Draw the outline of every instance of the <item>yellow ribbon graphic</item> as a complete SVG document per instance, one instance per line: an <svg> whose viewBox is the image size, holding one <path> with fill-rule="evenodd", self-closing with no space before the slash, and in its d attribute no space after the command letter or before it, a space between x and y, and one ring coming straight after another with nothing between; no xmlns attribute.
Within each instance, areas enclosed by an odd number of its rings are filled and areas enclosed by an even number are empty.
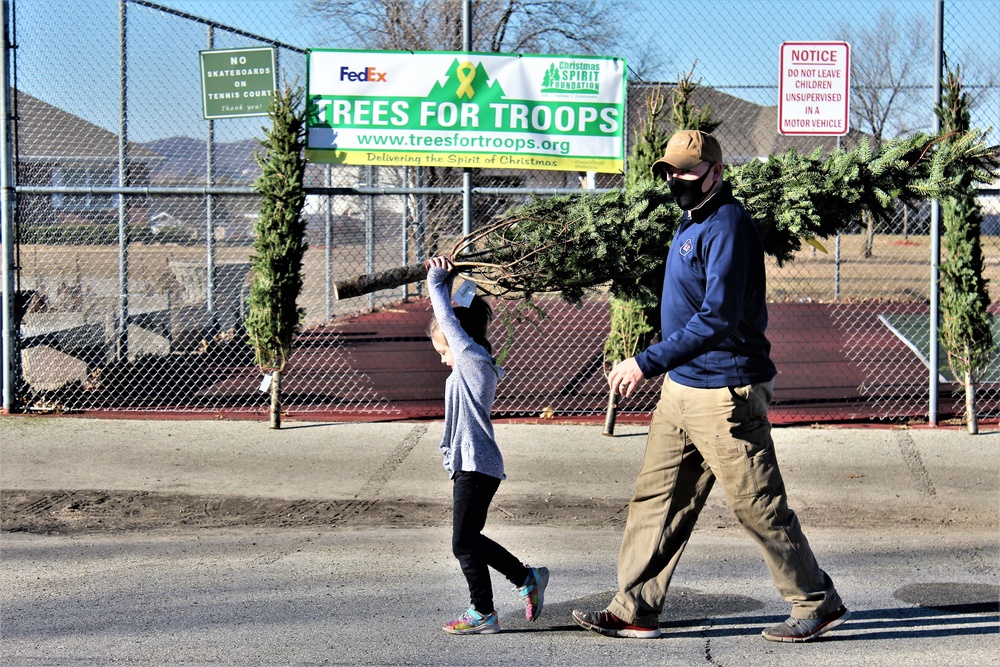
<svg viewBox="0 0 1000 667"><path fill-rule="evenodd" d="M464 95L471 99L473 98L475 92L471 84L474 80L476 75L476 67L470 62L463 62L456 68L456 73L461 84L458 88L456 94L459 99Z"/></svg>

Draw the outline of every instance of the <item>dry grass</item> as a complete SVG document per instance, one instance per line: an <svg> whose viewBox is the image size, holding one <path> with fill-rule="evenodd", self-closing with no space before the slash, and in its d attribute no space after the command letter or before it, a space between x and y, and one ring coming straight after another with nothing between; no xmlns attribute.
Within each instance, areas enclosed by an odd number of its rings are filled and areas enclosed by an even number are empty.
<svg viewBox="0 0 1000 667"><path fill-rule="evenodd" d="M864 258L864 235L844 235L841 240L839 275L839 300L926 300L929 290L929 236L876 236L871 258ZM22 245L20 249L21 287L44 293L49 310L81 310L80 302L114 302L118 288L118 249L114 246L75 246ZM827 240L828 255L807 247L781 269L772 262L768 269L769 298L778 301L834 301L837 296L835 240ZM205 262L205 247L133 245L128 251L130 294L156 301L181 289L170 266L171 261ZM300 302L312 324L327 318L326 279L327 249L315 246L306 252L304 286ZM329 251L333 281L365 272L367 250L362 246L336 246ZM983 236L983 248L987 261L986 272L994 303L1000 298L1000 236ZM370 300L363 297L348 303L331 303L331 316L398 300L403 294L403 287ZM372 252L375 271L396 267L403 261L398 245L380 245ZM249 261L251 247L217 247L215 251L216 262Z"/></svg>
<svg viewBox="0 0 1000 667"><path fill-rule="evenodd" d="M824 254L810 247L799 252L793 261L780 268L772 262L768 270L769 297L776 301L800 301L807 300L823 302L861 300L927 300L930 288L930 238L926 236L876 235L870 257L864 257L864 235L843 235L841 239L839 270L839 296L837 292L838 267L835 254L835 238L824 242L829 253ZM984 236L983 250L986 261L985 271L993 303L1000 298L1000 236Z"/></svg>

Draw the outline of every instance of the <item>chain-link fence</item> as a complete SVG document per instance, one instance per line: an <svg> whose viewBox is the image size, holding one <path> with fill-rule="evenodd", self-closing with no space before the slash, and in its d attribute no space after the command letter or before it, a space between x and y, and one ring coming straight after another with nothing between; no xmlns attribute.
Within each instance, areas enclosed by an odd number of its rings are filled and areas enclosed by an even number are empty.
<svg viewBox="0 0 1000 667"><path fill-rule="evenodd" d="M55 0L13 1L10 10L14 174L15 392L18 406L27 410L266 412L267 402L243 327L258 199L250 189L260 171L253 154L266 117L202 120L199 50L270 46L287 81L305 81L305 47L368 48L379 45L347 32L315 3L269 0L253 3L115 0L68 8ZM835 137L787 137L777 133L777 53L782 41L843 39L853 44L855 104L844 148L933 127L935 1L832 0L800 3L720 0L691 14L690 4L634 0L598 6L604 41L564 47L626 57L630 65L629 114L633 127L651 87L672 88L678 74L692 73L699 85L693 103L710 109L729 162L738 164L789 148L830 151L839 144ZM445 374L425 336L430 309L419 284L339 301L332 286L337 279L409 264L446 250L462 232L462 173L452 169L313 165L307 171L307 250L301 303L306 315L283 386L289 413L372 418L440 415ZM827 240L828 254L807 247L783 267L769 266L770 334L776 366L776 420L925 419L931 399L928 376L931 214L929 205L901 207L891 223L862 225ZM608 299L599 291L574 308L554 297L540 301L543 312L492 333L498 347L513 340L496 406L498 413L557 416L603 414L607 400L601 347L608 332ZM949 65L961 64L977 127L1000 126L999 5L991 0L953 0L946 3L943 43ZM471 175L476 225L538 193L581 188L587 178L580 173L479 170ZM985 214L982 239L994 311L998 305L1000 209L995 189L979 199ZM979 410L985 416L1000 412L1000 378L992 367L979 390ZM944 367L939 409L944 418L961 415L964 405ZM490 32L477 22L491 3L473 3L473 49L488 50ZM620 406L625 413L648 412L657 392L651 381L643 393ZM907 70L893 79L880 78L876 51ZM620 187L622 176L600 175L591 186ZM500 316L516 305L496 303Z"/></svg>

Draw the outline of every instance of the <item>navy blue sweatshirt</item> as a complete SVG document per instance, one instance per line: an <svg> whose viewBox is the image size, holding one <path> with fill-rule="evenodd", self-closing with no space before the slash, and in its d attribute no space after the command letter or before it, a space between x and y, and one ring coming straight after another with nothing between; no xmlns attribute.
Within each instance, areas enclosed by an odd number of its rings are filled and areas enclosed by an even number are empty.
<svg viewBox="0 0 1000 667"><path fill-rule="evenodd" d="M764 254L759 232L743 207L733 196L731 186L726 184L700 208L685 214L668 252L661 302L661 340L634 357L646 378L669 372L672 380L682 385L699 388L715 388L771 381L777 372L769 356L770 344L765 335L767 320Z"/></svg>

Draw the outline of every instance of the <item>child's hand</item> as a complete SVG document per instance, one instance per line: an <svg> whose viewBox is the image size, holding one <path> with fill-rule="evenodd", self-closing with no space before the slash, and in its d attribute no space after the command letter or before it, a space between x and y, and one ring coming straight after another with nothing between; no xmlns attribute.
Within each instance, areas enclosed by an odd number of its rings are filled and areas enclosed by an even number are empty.
<svg viewBox="0 0 1000 667"><path fill-rule="evenodd" d="M437 256L430 259L425 260L424 264L426 268L436 267L444 269L450 273L454 270L454 266L450 257L444 256Z"/></svg>

